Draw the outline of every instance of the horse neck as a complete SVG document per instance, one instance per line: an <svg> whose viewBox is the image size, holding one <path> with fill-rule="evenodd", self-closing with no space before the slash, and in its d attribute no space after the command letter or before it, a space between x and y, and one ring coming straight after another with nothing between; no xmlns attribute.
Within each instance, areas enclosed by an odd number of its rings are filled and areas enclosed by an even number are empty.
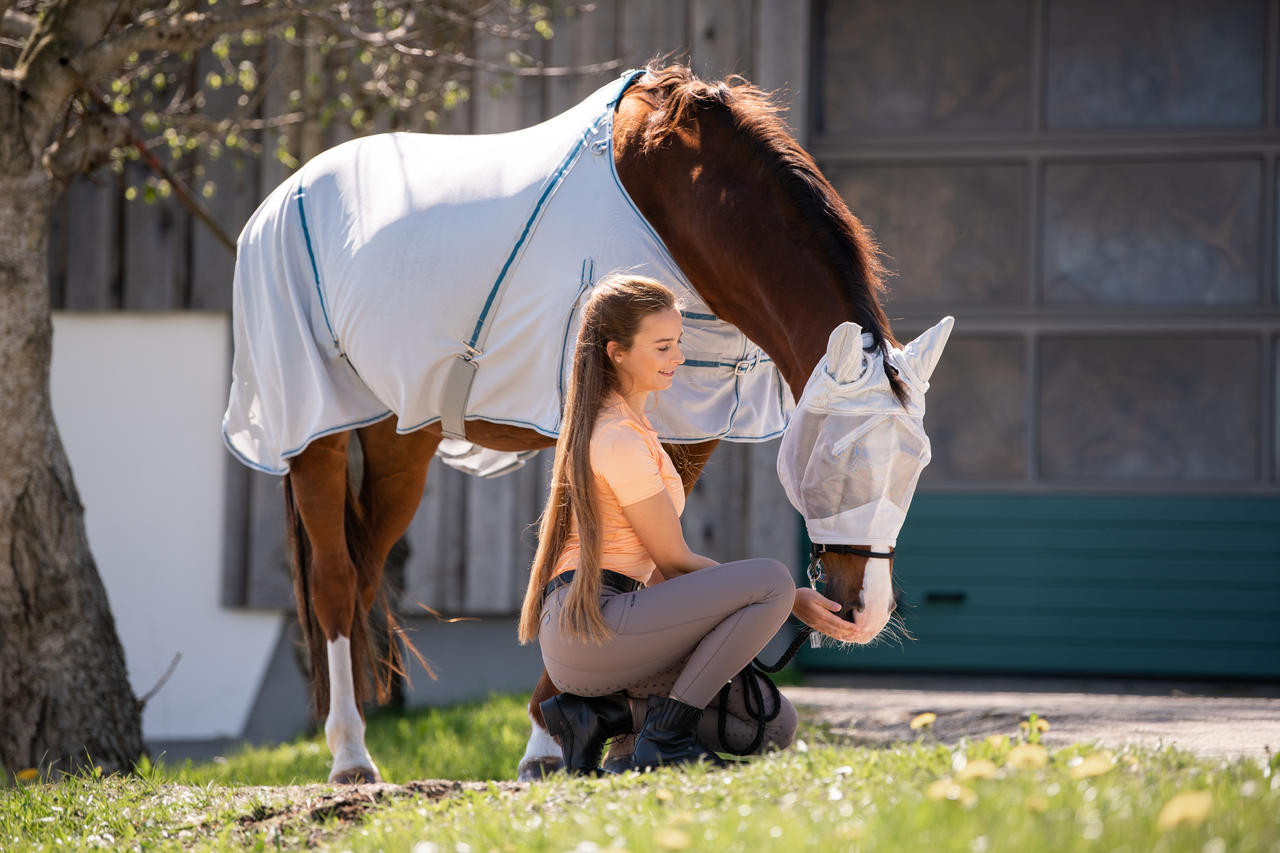
<svg viewBox="0 0 1280 853"><path fill-rule="evenodd" d="M620 178L638 207L662 238L674 259L711 310L720 318L736 326L774 360L796 399L825 351L830 331L847 319L867 326L868 318L857 317L846 295L847 287L832 263L825 263L812 231L776 179L766 174L745 147L711 122L695 122L658 150L641 155L637 135L648 105L629 110L626 100L615 124L615 157Z"/></svg>

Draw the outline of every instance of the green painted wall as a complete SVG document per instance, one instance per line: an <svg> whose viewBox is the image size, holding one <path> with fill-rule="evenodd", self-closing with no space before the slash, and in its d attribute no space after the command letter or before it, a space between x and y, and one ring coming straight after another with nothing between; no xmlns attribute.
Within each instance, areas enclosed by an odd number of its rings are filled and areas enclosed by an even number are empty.
<svg viewBox="0 0 1280 853"><path fill-rule="evenodd" d="M879 642L869 648L803 650L797 660L807 670L945 671L1280 678L1280 498L924 494L916 497L899 540L894 578L903 591L905 622L915 641Z"/></svg>

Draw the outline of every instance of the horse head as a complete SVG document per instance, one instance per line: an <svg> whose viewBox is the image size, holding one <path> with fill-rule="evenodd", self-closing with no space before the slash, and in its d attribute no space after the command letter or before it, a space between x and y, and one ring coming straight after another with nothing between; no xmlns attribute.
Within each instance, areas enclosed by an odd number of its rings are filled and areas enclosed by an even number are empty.
<svg viewBox="0 0 1280 853"><path fill-rule="evenodd" d="M892 551L922 470L930 459L930 443L923 426L924 400L930 378L953 327L953 318L947 317L904 347L879 348L857 323L843 322L829 336L827 350L812 373L781 442L777 464L779 477L793 506L803 514L809 536L815 545L814 558L825 570L828 597L845 604L840 614L855 627L845 639L858 643L871 642L887 624L893 610ZM900 400L889 381L895 373L905 391Z"/></svg>
<svg viewBox="0 0 1280 853"><path fill-rule="evenodd" d="M766 93L737 77L717 83L702 82L684 66L654 67L636 81L618 107L613 138L617 176L705 303L718 318L730 323L769 355L799 405L779 451L779 474L793 504L802 511L814 543L891 550L930 448L922 426L924 391L951 328L950 317L906 347L898 346L880 302L884 269L876 242L782 121L778 104ZM827 596L844 604L843 614L855 627L845 639L868 643L886 624L893 606L890 560L829 551L822 556L828 577Z"/></svg>

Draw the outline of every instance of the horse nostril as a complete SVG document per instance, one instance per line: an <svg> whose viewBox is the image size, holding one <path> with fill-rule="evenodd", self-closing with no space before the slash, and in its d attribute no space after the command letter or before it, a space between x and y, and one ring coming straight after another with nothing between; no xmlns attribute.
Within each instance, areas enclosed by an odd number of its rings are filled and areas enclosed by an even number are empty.
<svg viewBox="0 0 1280 853"><path fill-rule="evenodd" d="M860 591L856 602L852 608L854 613L862 613L865 609L865 604L864 593Z"/></svg>

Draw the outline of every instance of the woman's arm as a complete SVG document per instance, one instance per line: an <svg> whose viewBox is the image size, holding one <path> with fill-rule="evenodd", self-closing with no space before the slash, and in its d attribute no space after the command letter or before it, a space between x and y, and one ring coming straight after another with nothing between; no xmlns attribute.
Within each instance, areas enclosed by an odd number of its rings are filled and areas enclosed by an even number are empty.
<svg viewBox="0 0 1280 853"><path fill-rule="evenodd" d="M714 560L691 551L684 538L679 517L665 489L652 496L622 507L622 513L664 577L669 578L718 564Z"/></svg>
<svg viewBox="0 0 1280 853"><path fill-rule="evenodd" d="M665 579L717 564L714 560L691 551L685 541L679 518L665 490L622 508L623 513ZM852 641L855 627L835 614L842 609L840 604L807 587L801 587L796 590L792 610L793 615L804 623L826 635L837 639Z"/></svg>

